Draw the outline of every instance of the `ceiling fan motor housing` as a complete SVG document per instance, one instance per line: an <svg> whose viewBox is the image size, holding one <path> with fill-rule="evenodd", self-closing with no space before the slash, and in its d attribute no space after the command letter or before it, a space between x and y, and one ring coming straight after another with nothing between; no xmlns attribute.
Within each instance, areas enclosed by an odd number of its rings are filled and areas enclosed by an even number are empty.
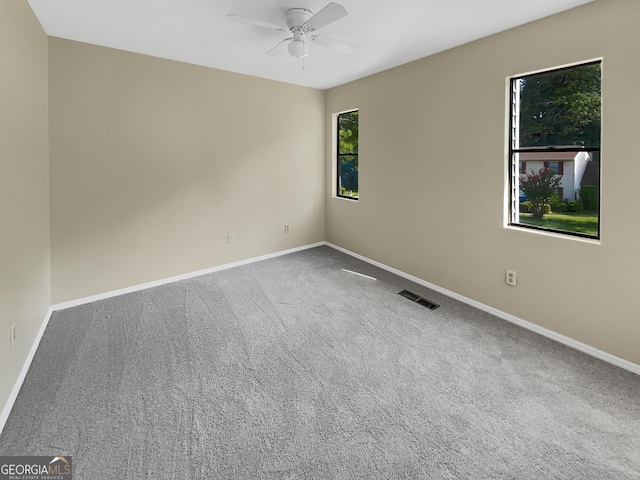
<svg viewBox="0 0 640 480"><path fill-rule="evenodd" d="M286 16L286 23L289 29L292 31L296 29L302 29L302 27L309 19L313 14L312 12L306 9L300 8L294 8L287 11Z"/></svg>

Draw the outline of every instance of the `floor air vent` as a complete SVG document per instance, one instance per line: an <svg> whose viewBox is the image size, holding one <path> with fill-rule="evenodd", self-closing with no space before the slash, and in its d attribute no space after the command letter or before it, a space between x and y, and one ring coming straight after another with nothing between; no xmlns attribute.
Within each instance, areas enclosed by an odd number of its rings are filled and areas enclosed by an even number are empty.
<svg viewBox="0 0 640 480"><path fill-rule="evenodd" d="M437 309L440 305L434 303L418 295L407 290L400 291L398 294L423 306L431 310Z"/></svg>

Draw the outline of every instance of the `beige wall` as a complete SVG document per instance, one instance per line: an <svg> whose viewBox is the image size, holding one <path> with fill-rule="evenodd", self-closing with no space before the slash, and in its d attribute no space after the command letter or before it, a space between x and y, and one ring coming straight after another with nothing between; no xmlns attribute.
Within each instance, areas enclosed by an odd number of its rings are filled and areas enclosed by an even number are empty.
<svg viewBox="0 0 640 480"><path fill-rule="evenodd" d="M480 302L565 335L640 365L640 309L637 302L638 287L640 223L636 217L638 182L640 175L637 141L640 65L638 50L640 43L640 3L636 0L599 0L594 3L327 91L326 140L327 216L326 233L328 241ZM505 228L506 153L506 77L603 56L602 213L602 242L597 244ZM352 108L360 108L360 199L358 203L332 198L330 114ZM504 285L506 268L518 271L518 287Z"/></svg>
<svg viewBox="0 0 640 480"><path fill-rule="evenodd" d="M50 66L52 274L54 303L70 300L324 240L324 92L261 79L64 40L51 37L49 45ZM226 234L235 233L235 243L228 245ZM291 233L284 234L284 223L291 223Z"/></svg>
<svg viewBox="0 0 640 480"><path fill-rule="evenodd" d="M26 1L1 0L0 8L0 406L4 406L16 381L50 305L49 206L47 57L47 38ZM16 344L10 349L9 337L10 327L16 323Z"/></svg>

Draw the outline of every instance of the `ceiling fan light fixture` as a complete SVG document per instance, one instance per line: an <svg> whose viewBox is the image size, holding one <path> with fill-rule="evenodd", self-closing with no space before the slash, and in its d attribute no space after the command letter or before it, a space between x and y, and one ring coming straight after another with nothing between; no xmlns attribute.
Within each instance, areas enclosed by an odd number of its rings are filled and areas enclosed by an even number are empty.
<svg viewBox="0 0 640 480"><path fill-rule="evenodd" d="M289 43L288 48L290 55L298 59L301 59L305 57L309 54L308 49L304 41L300 39L295 39Z"/></svg>

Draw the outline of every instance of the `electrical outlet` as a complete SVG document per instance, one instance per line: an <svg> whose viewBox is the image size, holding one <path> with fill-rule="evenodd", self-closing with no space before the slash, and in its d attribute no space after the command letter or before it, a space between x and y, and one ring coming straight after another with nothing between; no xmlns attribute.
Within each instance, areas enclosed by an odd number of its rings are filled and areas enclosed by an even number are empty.
<svg viewBox="0 0 640 480"><path fill-rule="evenodd" d="M510 270L506 270L506 278L505 280L508 285L516 287L517 283L517 275L515 271Z"/></svg>
<svg viewBox="0 0 640 480"><path fill-rule="evenodd" d="M15 323L11 326L10 331L10 347L13 347L14 344L16 339L16 325Z"/></svg>
<svg viewBox="0 0 640 480"><path fill-rule="evenodd" d="M235 237L233 233L228 233L227 238L228 243L233 243L235 239Z"/></svg>
<svg viewBox="0 0 640 480"><path fill-rule="evenodd" d="M285 233L290 233L291 227L289 223L286 223L285 226Z"/></svg>

